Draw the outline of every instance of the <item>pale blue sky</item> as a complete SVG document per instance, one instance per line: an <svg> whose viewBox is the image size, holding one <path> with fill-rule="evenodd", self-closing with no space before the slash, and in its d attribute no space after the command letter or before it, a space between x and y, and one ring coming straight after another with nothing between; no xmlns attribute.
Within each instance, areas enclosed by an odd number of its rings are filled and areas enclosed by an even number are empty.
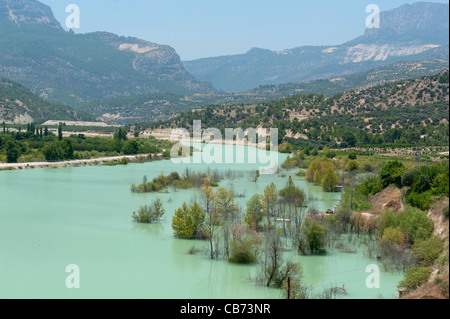
<svg viewBox="0 0 450 319"><path fill-rule="evenodd" d="M382 11L398 7L406 3L413 3L417 1L399 0L317 0L313 1L295 0L39 0L52 8L56 17L64 27L67 14L64 9L71 3L79 5L81 12L81 28L74 32L81 33L96 31L106 31L125 36L132 36L161 44L166 44L175 48L183 60L188 60L205 57L244 53L253 47L257 47L274 50L281 50L306 45L328 45L341 44L364 33L367 14L364 9L370 4L377 4ZM448 0L436 0L432 2L448 3Z"/></svg>

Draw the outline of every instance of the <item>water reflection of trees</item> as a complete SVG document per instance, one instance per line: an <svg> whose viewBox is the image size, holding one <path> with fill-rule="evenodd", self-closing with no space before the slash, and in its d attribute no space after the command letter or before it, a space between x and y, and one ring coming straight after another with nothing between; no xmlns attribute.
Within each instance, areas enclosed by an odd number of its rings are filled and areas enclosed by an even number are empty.
<svg viewBox="0 0 450 319"><path fill-rule="evenodd" d="M179 239L174 239L171 246L172 248L172 252L171 254L173 263L177 268L183 272L188 272L198 274L202 267L204 267L204 262L206 258L207 260L206 253L207 249L206 245L206 241L199 241ZM198 252L195 254L188 253L193 249L194 246Z"/></svg>
<svg viewBox="0 0 450 319"><path fill-rule="evenodd" d="M160 235L164 232L166 226L161 223L146 224L136 223L135 223L133 227L133 231L138 232L142 232L151 235L159 236Z"/></svg>

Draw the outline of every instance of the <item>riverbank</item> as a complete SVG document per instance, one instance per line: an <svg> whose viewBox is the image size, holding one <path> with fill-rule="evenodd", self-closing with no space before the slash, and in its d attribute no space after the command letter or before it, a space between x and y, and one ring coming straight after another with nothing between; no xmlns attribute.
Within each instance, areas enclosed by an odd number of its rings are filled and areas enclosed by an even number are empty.
<svg viewBox="0 0 450 319"><path fill-rule="evenodd" d="M158 154L154 155L150 154L139 154L137 155L129 155L110 157L103 157L91 159L75 160L70 161L52 162L39 162L17 163L0 163L0 171L5 170L33 169L38 168L48 168L71 167L87 165L98 165L109 164L116 161L119 162L125 159L131 162L136 162L147 161L151 155L155 159L161 159L163 154Z"/></svg>

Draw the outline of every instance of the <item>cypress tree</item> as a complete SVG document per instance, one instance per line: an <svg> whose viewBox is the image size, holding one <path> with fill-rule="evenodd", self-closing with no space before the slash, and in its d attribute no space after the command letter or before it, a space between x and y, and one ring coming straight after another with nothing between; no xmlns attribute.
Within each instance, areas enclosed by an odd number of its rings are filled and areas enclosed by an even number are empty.
<svg viewBox="0 0 450 319"><path fill-rule="evenodd" d="M58 140L61 141L63 140L62 128L62 124L60 124L58 128Z"/></svg>

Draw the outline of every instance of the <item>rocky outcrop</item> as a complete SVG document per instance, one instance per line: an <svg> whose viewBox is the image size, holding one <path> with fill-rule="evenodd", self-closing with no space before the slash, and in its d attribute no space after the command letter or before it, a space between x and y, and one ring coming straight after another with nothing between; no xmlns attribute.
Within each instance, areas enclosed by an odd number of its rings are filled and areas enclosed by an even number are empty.
<svg viewBox="0 0 450 319"><path fill-rule="evenodd" d="M56 20L50 7L39 2L27 0L0 0L0 19L7 19L13 23L16 27L20 28L24 25L38 25L47 27L53 29L63 31L58 21Z"/></svg>
<svg viewBox="0 0 450 319"><path fill-rule="evenodd" d="M210 93L215 90L211 84L198 81L186 71L177 52L172 47L165 45L161 45L147 41L132 37L122 37L111 33L101 32L98 32L85 35L90 39L104 43L119 51L128 52L134 55L131 62L135 70L143 73L152 78L156 78L160 81L172 81L178 83L189 90L201 93Z"/></svg>

